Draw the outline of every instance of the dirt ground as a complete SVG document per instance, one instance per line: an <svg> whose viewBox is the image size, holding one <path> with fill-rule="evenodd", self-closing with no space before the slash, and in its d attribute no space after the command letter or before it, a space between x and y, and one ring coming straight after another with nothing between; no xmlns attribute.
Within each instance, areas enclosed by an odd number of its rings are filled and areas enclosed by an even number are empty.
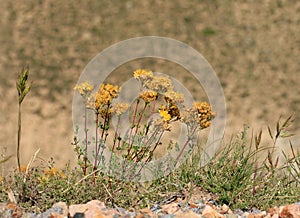
<svg viewBox="0 0 300 218"><path fill-rule="evenodd" d="M300 108L300 2L296 0L257 1L247 0L198 0L182 1L178 0L168 1L157 0L143 1L134 0L116 1L91 1L28 0L15 2L9 1L0 1L0 97L2 101L0 105L0 154L15 155L10 162L2 167L7 168L16 166L15 154L17 137L17 92L15 86L16 75L23 66L29 65L31 73L30 78L33 82L31 93L26 97L23 106L22 163L27 164L32 155L40 148L39 157L47 161L53 157L58 166L63 166L69 161L74 165L76 160L71 143L73 138L72 111L73 88L84 68L92 58L104 49L120 41L134 37L151 35L169 37L183 42L194 48L202 54L212 66L220 80L225 94L227 112L225 142L229 142L231 134L236 134L243 130L243 124L250 126L249 134L256 133L261 129L265 131L263 137L268 138L266 128L269 124L273 128L280 115L286 117L292 113L296 114L292 132L299 135L293 139L294 148L299 148L300 120L299 112ZM119 78L127 78L135 68L145 68L162 72L173 72L196 97L200 87L173 62L150 60L135 60L119 68L111 79L118 83L122 82Z"/></svg>

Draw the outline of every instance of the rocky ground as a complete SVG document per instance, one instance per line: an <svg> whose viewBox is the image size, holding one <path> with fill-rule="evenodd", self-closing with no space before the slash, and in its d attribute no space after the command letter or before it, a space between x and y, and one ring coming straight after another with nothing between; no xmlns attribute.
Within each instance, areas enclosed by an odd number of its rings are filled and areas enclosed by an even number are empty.
<svg viewBox="0 0 300 218"><path fill-rule="evenodd" d="M21 208L14 204L2 204L0 208L0 215L4 218L85 218L116 218L120 217L127 218L155 218L153 217L162 218L206 218L300 218L300 202L293 204L271 208L265 211L254 209L247 211L243 211L238 209L233 211L226 205L219 205L212 199L196 199L186 202L183 196L171 196L170 198L160 203L156 203L152 207L139 210L128 210L119 207L111 208L106 207L103 202L96 200L89 201L85 204L69 205L63 202L55 203L53 207L42 213L25 213Z"/></svg>

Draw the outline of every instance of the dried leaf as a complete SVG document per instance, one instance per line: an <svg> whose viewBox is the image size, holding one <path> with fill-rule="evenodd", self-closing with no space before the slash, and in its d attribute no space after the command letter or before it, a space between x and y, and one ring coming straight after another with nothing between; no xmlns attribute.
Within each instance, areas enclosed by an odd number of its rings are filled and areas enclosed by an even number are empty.
<svg viewBox="0 0 300 218"><path fill-rule="evenodd" d="M13 203L17 204L17 201L12 190L8 190L10 191L7 191L8 198L11 203Z"/></svg>
<svg viewBox="0 0 300 218"><path fill-rule="evenodd" d="M273 167L273 165L272 156L270 151L268 151L268 160L271 166Z"/></svg>
<svg viewBox="0 0 300 218"><path fill-rule="evenodd" d="M9 160L12 156L11 154L10 156L4 157L1 161L0 159L0 164L1 164Z"/></svg>
<svg viewBox="0 0 300 218"><path fill-rule="evenodd" d="M270 169L268 165L264 162L265 163L263 163L265 167L269 172Z"/></svg>
<svg viewBox="0 0 300 218"><path fill-rule="evenodd" d="M276 125L276 134L275 138L278 138L280 134L280 122L278 121Z"/></svg>
<svg viewBox="0 0 300 218"><path fill-rule="evenodd" d="M268 125L268 130L269 134L272 139L273 140L274 140L270 127Z"/></svg>
<svg viewBox="0 0 300 218"><path fill-rule="evenodd" d="M292 144L290 140L289 142L290 146L292 152L293 158L296 158L296 155Z"/></svg>
<svg viewBox="0 0 300 218"><path fill-rule="evenodd" d="M262 131L261 129L258 135L259 136L255 136L255 146L257 150L259 147L260 142L261 142Z"/></svg>
<svg viewBox="0 0 300 218"><path fill-rule="evenodd" d="M277 157L276 160L274 167L276 168L278 165L279 161L279 157Z"/></svg>

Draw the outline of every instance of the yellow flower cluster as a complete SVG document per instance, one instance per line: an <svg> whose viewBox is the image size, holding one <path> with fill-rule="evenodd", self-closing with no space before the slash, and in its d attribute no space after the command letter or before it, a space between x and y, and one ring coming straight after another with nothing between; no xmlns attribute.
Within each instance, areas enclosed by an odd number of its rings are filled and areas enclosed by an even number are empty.
<svg viewBox="0 0 300 218"><path fill-rule="evenodd" d="M198 114L198 122L200 123L200 127L202 128L206 128L210 126L211 125L211 121L215 116L215 114L212 110L211 106L206 102L194 102L193 107L197 110Z"/></svg>
<svg viewBox="0 0 300 218"><path fill-rule="evenodd" d="M116 115L120 115L122 114L128 109L129 105L130 104L124 103L115 103L112 108L112 112L118 114Z"/></svg>
<svg viewBox="0 0 300 218"><path fill-rule="evenodd" d="M105 105L106 105L110 104L113 99L117 97L120 91L120 89L118 86L114 86L110 84L101 84L100 88L95 97L95 105L94 103L95 108L97 111L102 107Z"/></svg>
<svg viewBox="0 0 300 218"><path fill-rule="evenodd" d="M175 120L181 119L180 118L180 111L176 104L170 103L166 106L160 106L160 107L159 111L166 111L170 116L170 120L174 118L175 118Z"/></svg>
<svg viewBox="0 0 300 218"><path fill-rule="evenodd" d="M47 169L44 171L45 175L50 176L54 176L58 174L58 169L54 167L49 168L51 169Z"/></svg>
<svg viewBox="0 0 300 218"><path fill-rule="evenodd" d="M144 69L139 69L135 71L134 72L134 78L137 79L145 80L150 79L154 76L153 75L152 71L148 71Z"/></svg>
<svg viewBox="0 0 300 218"><path fill-rule="evenodd" d="M149 90L145 90L147 91L144 91L141 93L139 97L142 99L147 103L149 103L156 100L158 96L157 92Z"/></svg>
<svg viewBox="0 0 300 218"><path fill-rule="evenodd" d="M144 83L145 88L149 89L162 94L173 89L173 86L171 81L168 77L164 76L153 76L153 78L152 79Z"/></svg>
<svg viewBox="0 0 300 218"><path fill-rule="evenodd" d="M167 91L164 95L164 97L167 103L183 103L184 101L184 95L182 93L176 92L172 90Z"/></svg>
<svg viewBox="0 0 300 218"><path fill-rule="evenodd" d="M209 127L211 124L211 120L215 117L215 113L213 112L211 107L208 103L204 102L194 102L193 106L189 109L185 110L183 114L181 119L183 123L191 124L198 123L202 129Z"/></svg>
<svg viewBox="0 0 300 218"><path fill-rule="evenodd" d="M74 90L77 90L80 95L85 96L89 95L93 90L94 88L94 86L92 85L87 81L84 82L80 84L77 84L74 88Z"/></svg>
<svg viewBox="0 0 300 218"><path fill-rule="evenodd" d="M52 168L46 169L44 171L44 175L43 175L40 177L39 178L40 183L44 183L48 182L50 178L64 178L66 177L64 173L60 171L55 167L50 167Z"/></svg>
<svg viewBox="0 0 300 218"><path fill-rule="evenodd" d="M170 114L170 111L167 107L163 106L162 105L158 111L161 118L162 119L157 119L154 124L154 126L160 130L165 131L171 131L171 128L170 123L172 118L173 118L172 114Z"/></svg>

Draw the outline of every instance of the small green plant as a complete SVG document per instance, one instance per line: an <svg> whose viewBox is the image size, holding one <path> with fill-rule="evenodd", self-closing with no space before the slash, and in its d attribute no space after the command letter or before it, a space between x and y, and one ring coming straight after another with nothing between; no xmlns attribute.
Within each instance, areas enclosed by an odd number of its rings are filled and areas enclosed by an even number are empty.
<svg viewBox="0 0 300 218"><path fill-rule="evenodd" d="M275 205L288 202L291 203L296 201L299 196L297 192L299 193L299 179L295 179L299 176L299 153L296 153L291 144L292 157L285 155L287 161L283 165L279 166L279 157L274 156L275 144L279 137L286 137L291 136L287 129L293 120L291 115L281 125L279 120L276 126L276 133L272 135L270 127L268 130L273 141L272 146L261 146L262 131L260 131L248 145L247 136L247 129L245 128L240 138L232 141L221 150L208 165L201 169L197 180L199 184L209 191L218 195L220 202L241 209L250 209L254 207L266 209Z"/></svg>
<svg viewBox="0 0 300 218"><path fill-rule="evenodd" d="M205 102L195 102L191 108L187 108L183 105L184 99L183 94L174 91L172 82L167 76L155 75L150 71L144 70L136 70L133 75L140 83L140 93L132 108L129 108L129 104L122 102L117 103L115 102L121 90L119 87L109 84L102 84L97 92L93 96L91 93L94 86L86 82L75 86L75 88L84 99L85 106L84 127L85 137L82 148L78 148L80 142L76 140L74 143L79 158L84 158L81 161L84 175L86 175L88 145L93 143L88 138L88 132L86 124L86 112L87 108L93 110L95 117L95 122L94 159L93 170L97 170L100 165L104 164L103 151L108 140L109 134L113 135L112 145L110 146L111 152L122 158L132 164L127 168L122 165L121 173L126 176L138 177L144 165L141 165L138 170L136 163L146 163L152 160L154 152L161 143L163 137L166 132L171 131L173 125L180 122L186 124L188 134L187 139L174 161L174 168L183 154L187 146L194 146L192 140L197 131L209 127L215 114L212 110L210 105ZM119 131L119 127L122 116L128 109L131 114L130 121L130 126L123 136ZM111 134L111 121L114 114L118 120L115 130ZM112 162L112 156L109 161Z"/></svg>
<svg viewBox="0 0 300 218"><path fill-rule="evenodd" d="M29 69L28 67L22 69L18 76L18 78L16 82L16 85L18 93L18 126L17 145L17 162L19 171L21 170L20 155L21 137L21 106L23 101L25 97L29 92L31 87L32 86L27 84L28 81Z"/></svg>
<svg viewBox="0 0 300 218"><path fill-rule="evenodd" d="M205 36L211 36L216 34L216 30L210 27L206 27L208 28L203 29L203 31L202 31Z"/></svg>

